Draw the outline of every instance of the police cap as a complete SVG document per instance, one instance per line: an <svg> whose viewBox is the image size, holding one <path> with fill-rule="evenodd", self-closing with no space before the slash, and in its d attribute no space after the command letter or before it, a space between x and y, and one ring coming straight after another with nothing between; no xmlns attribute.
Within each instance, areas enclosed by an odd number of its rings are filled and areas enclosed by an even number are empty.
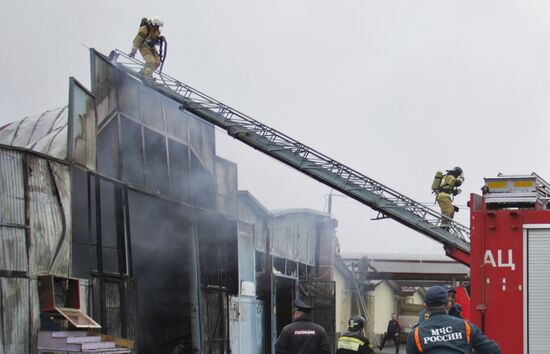
<svg viewBox="0 0 550 354"><path fill-rule="evenodd" d="M308 312L312 310L314 308L310 306L298 299L297 298L294 302L294 308L298 309L304 312Z"/></svg>
<svg viewBox="0 0 550 354"><path fill-rule="evenodd" d="M441 286L431 286L426 293L425 300L425 304L429 307L436 307L446 305L448 301L448 296L447 289Z"/></svg>

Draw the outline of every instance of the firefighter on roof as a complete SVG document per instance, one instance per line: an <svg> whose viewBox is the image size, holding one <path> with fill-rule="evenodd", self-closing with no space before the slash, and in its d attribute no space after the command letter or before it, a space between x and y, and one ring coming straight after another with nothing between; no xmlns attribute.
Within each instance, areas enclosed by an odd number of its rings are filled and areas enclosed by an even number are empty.
<svg viewBox="0 0 550 354"><path fill-rule="evenodd" d="M452 198L460 193L460 189L458 188L464 181L463 171L460 167L456 167L451 170L447 170L446 175L439 171L437 172L432 185L432 190L436 195L436 199L441 209L441 214L446 217L443 217L440 225L444 228L448 228L449 220L453 219L455 211L458 211L458 207L455 207L452 203Z"/></svg>
<svg viewBox="0 0 550 354"><path fill-rule="evenodd" d="M348 332L345 332L342 336L338 338L336 354L374 354L373 347L374 347L367 338L362 335L362 330L364 326L365 320L361 315L353 315L348 322Z"/></svg>
<svg viewBox="0 0 550 354"><path fill-rule="evenodd" d="M452 353L461 354L471 354L474 349L477 354L500 354L500 350L497 344L486 336L478 327L467 321L447 314L450 304L447 291L443 286L434 286L427 290L425 301L426 310L430 313L430 317L415 327L409 332L407 342L407 354L417 354L421 353L432 354L448 354Z"/></svg>
<svg viewBox="0 0 550 354"><path fill-rule="evenodd" d="M139 30L133 41L132 49L129 56L133 58L138 50L139 50L145 62L145 66L142 72L145 77L152 80L152 74L161 64L161 56L155 47L164 41L164 37L161 34L160 29L163 25L163 21L158 17L155 16L150 19L145 18L141 21Z"/></svg>

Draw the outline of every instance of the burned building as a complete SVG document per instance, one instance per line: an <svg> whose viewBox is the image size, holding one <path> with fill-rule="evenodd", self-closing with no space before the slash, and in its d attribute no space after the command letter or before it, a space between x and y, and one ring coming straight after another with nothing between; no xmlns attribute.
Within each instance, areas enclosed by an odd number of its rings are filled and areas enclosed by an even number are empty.
<svg viewBox="0 0 550 354"><path fill-rule="evenodd" d="M310 210L294 210L276 213L268 211L248 192L237 191L237 165L216 155L214 127L186 111L181 111L178 103L160 94L118 69L105 56L91 50L91 92L74 79L70 79L68 105L0 127L0 353L35 353L37 331L51 324L41 311L39 285L42 273L79 279L80 310L101 325L101 333L134 340L136 353L269 353L283 324L289 323L292 300L299 295L318 307L319 319L332 334L334 325L334 285L331 278L335 223L328 215Z"/></svg>

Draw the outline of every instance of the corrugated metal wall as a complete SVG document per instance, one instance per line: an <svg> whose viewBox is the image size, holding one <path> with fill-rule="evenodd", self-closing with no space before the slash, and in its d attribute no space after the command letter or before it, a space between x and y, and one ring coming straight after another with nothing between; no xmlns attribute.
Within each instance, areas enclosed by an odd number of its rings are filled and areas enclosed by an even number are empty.
<svg viewBox="0 0 550 354"><path fill-rule="evenodd" d="M0 354L11 354L28 353L29 345L29 280L25 278L0 278L0 293L1 317L0 326L2 331L0 337Z"/></svg>
<svg viewBox="0 0 550 354"><path fill-rule="evenodd" d="M36 276L38 272L50 272L69 275L70 265L70 239L71 228L69 167L61 163L41 157L29 152L5 148L0 148L0 338L0 354L20 354L33 353L36 333L40 325L39 318L39 306Z"/></svg>
<svg viewBox="0 0 550 354"><path fill-rule="evenodd" d="M28 263L26 245L25 211L24 170L24 153L16 150L0 148L0 354L15 354L28 352L29 344L29 280L23 276L28 270Z"/></svg>
<svg viewBox="0 0 550 354"><path fill-rule="evenodd" d="M70 271L71 230L70 197L70 178L69 167L36 156L28 155L28 190L31 244L30 251L30 272L34 274L41 272L48 272L68 276Z"/></svg>
<svg viewBox="0 0 550 354"><path fill-rule="evenodd" d="M315 265L316 242L317 232L317 222L319 217L315 215L306 213L292 213L276 217L269 221L269 232L271 236L271 255L294 260L311 266Z"/></svg>

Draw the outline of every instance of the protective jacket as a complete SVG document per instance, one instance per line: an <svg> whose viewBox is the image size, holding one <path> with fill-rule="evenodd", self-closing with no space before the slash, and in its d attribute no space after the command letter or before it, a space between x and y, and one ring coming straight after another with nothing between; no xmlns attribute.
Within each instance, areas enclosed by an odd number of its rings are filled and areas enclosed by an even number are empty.
<svg viewBox="0 0 550 354"><path fill-rule="evenodd" d="M373 347L370 343L369 339L362 336L360 331L355 331L353 332L346 332L342 336L338 338L336 354L374 354Z"/></svg>
<svg viewBox="0 0 550 354"><path fill-rule="evenodd" d="M146 25L144 25L139 28L139 30L137 34L133 41L133 47L139 49L146 48L150 50L155 50L155 45L158 43L161 36L159 28L155 26L150 28Z"/></svg>
<svg viewBox="0 0 550 354"><path fill-rule="evenodd" d="M444 312L436 312L431 314L429 318L412 329L409 333L407 343L407 354L427 353L432 354L471 354L474 348L478 354L500 354L500 350L497 344L484 335L479 328L467 321L456 317L450 316Z"/></svg>
<svg viewBox="0 0 550 354"><path fill-rule="evenodd" d="M464 176L461 174L460 176L456 177L450 174L447 174L442 177L440 185L438 189L437 200L444 198L448 198L450 199L453 194L454 190L461 185L464 181Z"/></svg>
<svg viewBox="0 0 550 354"><path fill-rule="evenodd" d="M330 347L328 341L328 337L324 329L320 326L312 322L308 315L304 315L299 317L292 323L284 327L275 345L275 354L330 354Z"/></svg>

